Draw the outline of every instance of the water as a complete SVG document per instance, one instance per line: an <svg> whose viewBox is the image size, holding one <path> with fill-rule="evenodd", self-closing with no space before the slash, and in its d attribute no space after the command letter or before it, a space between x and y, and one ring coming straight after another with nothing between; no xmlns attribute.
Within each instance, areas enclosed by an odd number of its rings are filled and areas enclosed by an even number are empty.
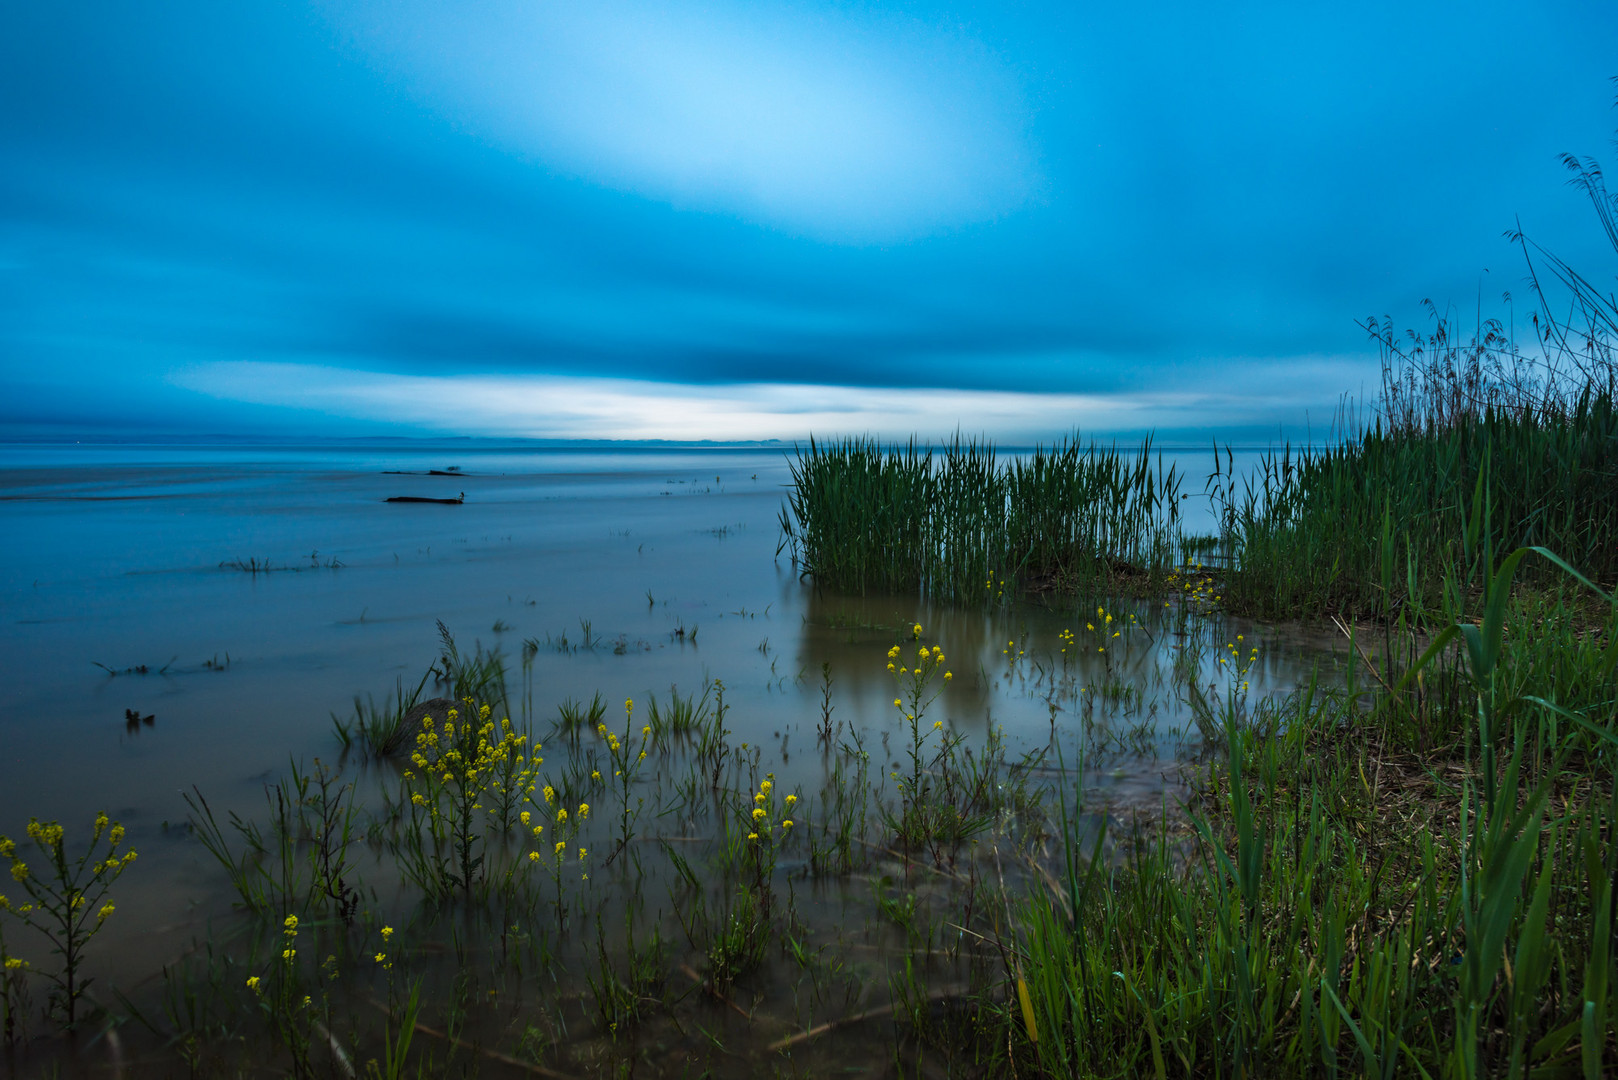
<svg viewBox="0 0 1618 1080"><path fill-rule="evenodd" d="M1288 689L1319 663L1336 663L1324 642L1211 617L1176 623L1153 605L1112 605L1120 638L1106 637L1106 620L1074 602L941 611L907 598L838 596L801 581L777 541L786 463L781 451L740 448L609 450L443 444L0 448L0 652L6 664L0 724L0 831L16 836L31 816L80 827L101 808L125 824L141 859L117 887L119 945L91 952L102 981L154 992L156 973L233 916L228 881L187 829L182 791L200 789L217 814L263 818L265 787L297 764L340 761L332 715L351 716L354 696L413 689L440 652L440 622L463 649L497 648L507 660L512 714L543 737L561 701L602 695L620 726L624 700L694 692L723 679L733 740L763 751L782 791L821 792L828 765L815 737L828 703L841 740L860 734L877 776L908 767L885 652L917 623L946 651L953 678L928 712L978 750L999 731L1013 760L1067 737L1088 748L1084 774L1090 802L1108 814L1171 807L1182 788L1177 766L1198 746L1185 683L1223 695L1237 682L1217 659L1226 642L1260 650L1246 678L1251 698ZM388 496L453 497L464 491L464 504L387 504ZM392 772L357 770L365 793L394 781ZM846 890L823 896L824 912L847 910ZM1041 774L1066 783L1049 757ZM657 777L659 801L674 781Z"/></svg>

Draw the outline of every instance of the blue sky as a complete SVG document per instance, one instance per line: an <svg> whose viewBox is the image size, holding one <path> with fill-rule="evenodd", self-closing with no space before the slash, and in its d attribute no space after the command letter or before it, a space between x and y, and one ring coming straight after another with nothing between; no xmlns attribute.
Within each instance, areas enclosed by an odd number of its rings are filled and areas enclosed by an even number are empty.
<svg viewBox="0 0 1618 1080"><path fill-rule="evenodd" d="M1501 235L1519 219L1534 238L1608 282L1613 255L1555 158L1562 150L1611 158L1618 4L1159 5L863 3L275 2L161 4L8 4L0 30L0 435L189 432L745 439L859 432L1045 437L1070 430L1271 431L1327 422L1340 394L1374 391L1376 358L1354 320L1385 313L1419 325L1421 299L1531 309L1520 258Z"/></svg>

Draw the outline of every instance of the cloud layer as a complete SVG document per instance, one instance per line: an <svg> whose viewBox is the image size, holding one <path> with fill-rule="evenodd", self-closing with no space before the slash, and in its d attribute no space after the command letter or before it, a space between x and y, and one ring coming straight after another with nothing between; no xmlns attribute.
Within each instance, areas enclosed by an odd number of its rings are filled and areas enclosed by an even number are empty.
<svg viewBox="0 0 1618 1080"><path fill-rule="evenodd" d="M808 427L1062 432L1075 414L1100 427L1299 424L1375 378L1374 355L1354 321L1376 312L1416 322L1423 298L1528 318L1521 262L1500 233L1516 224L1599 278L1612 254L1555 162L1559 151L1600 152L1610 128L1612 5L1552 3L1526 22L1512 4L1247 9L825 0L430 4L178 0L164 6L11 4L0 20L0 430L445 430L425 387L461 395L455 430L630 436L669 424L656 405L678 400L692 434L792 436Z"/></svg>

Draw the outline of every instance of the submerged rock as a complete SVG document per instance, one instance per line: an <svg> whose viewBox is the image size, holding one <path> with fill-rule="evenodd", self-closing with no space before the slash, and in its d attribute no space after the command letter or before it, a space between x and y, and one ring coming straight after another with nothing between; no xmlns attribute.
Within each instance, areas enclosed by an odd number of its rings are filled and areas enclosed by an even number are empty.
<svg viewBox="0 0 1618 1080"><path fill-rule="evenodd" d="M442 724L447 718L448 713L452 708L464 712L464 706L450 699L440 697L419 702L406 711L403 722L406 728L420 728L424 720L430 715L436 724Z"/></svg>

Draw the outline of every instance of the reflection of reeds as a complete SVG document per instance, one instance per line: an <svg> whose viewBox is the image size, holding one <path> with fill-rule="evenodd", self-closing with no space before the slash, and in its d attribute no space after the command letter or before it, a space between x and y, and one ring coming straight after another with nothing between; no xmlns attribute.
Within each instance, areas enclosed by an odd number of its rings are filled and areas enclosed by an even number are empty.
<svg viewBox="0 0 1618 1080"><path fill-rule="evenodd" d="M1070 440L1024 457L1001 459L990 444L957 438L937 450L915 444L887 447L869 439L847 439L827 444L811 441L790 464L793 486L780 518L784 537L804 573L844 591L913 593L952 601L994 598L1007 574L1026 583L1060 579L1076 584L1144 572L1155 577L1172 564L1178 528L1180 475L1152 454L1149 437L1134 454Z"/></svg>

